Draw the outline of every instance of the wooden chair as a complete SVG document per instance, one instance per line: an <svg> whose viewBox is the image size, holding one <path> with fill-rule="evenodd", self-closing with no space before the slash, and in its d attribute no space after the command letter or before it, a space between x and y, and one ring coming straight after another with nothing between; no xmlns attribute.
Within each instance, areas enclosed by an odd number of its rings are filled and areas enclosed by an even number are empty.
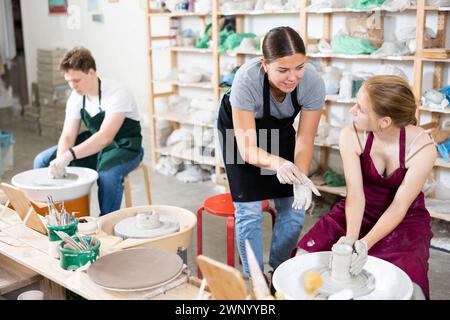
<svg viewBox="0 0 450 320"><path fill-rule="evenodd" d="M147 205L151 205L150 179L149 176L148 167L142 162L141 162L138 167L131 172L132 173L136 171L141 169L143 172L145 185L147 200ZM131 208L132 206L131 186L129 176L128 174L124 179L124 186L125 204L126 208Z"/></svg>

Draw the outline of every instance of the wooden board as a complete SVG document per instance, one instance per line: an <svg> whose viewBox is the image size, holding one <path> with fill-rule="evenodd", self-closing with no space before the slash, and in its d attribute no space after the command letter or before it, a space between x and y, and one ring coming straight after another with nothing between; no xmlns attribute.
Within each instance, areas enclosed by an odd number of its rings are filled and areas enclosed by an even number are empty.
<svg viewBox="0 0 450 320"><path fill-rule="evenodd" d="M4 192L7 196L15 210L19 215L22 220L26 226L36 231L45 235L47 234L47 229L41 219L31 205L30 202L23 191L13 186L3 183L0 186L0 187Z"/></svg>
<svg viewBox="0 0 450 320"><path fill-rule="evenodd" d="M450 58L450 49L440 48L433 48L431 49L423 49L419 51L418 50L418 55L424 58L441 59L446 59Z"/></svg>
<svg viewBox="0 0 450 320"><path fill-rule="evenodd" d="M0 255L0 295L3 295L21 288L25 287L38 281L42 278L39 274L29 269L24 267L10 259L4 256Z"/></svg>
<svg viewBox="0 0 450 320"><path fill-rule="evenodd" d="M232 267L202 255L197 256L197 262L203 276L206 280L213 298L217 300L245 300L247 297L247 288L243 276L239 271Z"/></svg>

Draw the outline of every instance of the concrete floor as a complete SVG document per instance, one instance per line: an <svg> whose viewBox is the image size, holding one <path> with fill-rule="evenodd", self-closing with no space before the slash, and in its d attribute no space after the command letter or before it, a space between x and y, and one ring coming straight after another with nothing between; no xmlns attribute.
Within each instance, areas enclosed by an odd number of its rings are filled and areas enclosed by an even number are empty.
<svg viewBox="0 0 450 320"><path fill-rule="evenodd" d="M180 182L173 177L166 177L151 171L151 191L154 204L174 205L188 209L195 213L198 207L207 197L222 192L211 182L196 184L185 184ZM34 156L43 149L52 146L55 142L26 132L26 127L21 119L17 118L12 121L5 121L5 117L0 114L0 129L13 131L16 142L14 146L14 170L6 173L2 180L8 183L13 175L31 168ZM437 300L450 299L450 254L439 250L430 249L429 271L431 298ZM204 254L222 262L226 262L226 248L225 219L205 214L203 224L203 250ZM336 198L330 196L326 196L317 202L314 216L307 216L302 234L309 230L323 213L327 212ZM132 174L131 179L133 186L132 193L134 197L133 205L145 205L145 193L143 179L140 174ZM436 236L450 238L450 223L433 221L433 231ZM270 215L266 215L264 222L264 228L265 264L268 260L268 249L270 245L271 231ZM188 250L188 267L196 273L195 259L196 253L196 237L194 232L191 246ZM92 193L91 208L92 215L98 215L98 206L95 186ZM148 129L144 129L144 145L147 151L149 147ZM144 160L150 167L150 156L148 151ZM266 264L265 273L271 269ZM241 269L240 264L236 268Z"/></svg>

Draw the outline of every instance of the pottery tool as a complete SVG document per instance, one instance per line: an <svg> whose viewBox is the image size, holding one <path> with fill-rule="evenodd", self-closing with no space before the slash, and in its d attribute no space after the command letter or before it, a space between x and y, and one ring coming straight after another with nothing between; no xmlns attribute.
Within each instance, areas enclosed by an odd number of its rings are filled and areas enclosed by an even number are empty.
<svg viewBox="0 0 450 320"><path fill-rule="evenodd" d="M253 286L253 290L257 300L274 300L274 298L271 294L265 279L259 265L253 250L248 240L246 238L245 243L247 258L249 266L250 273Z"/></svg>
<svg viewBox="0 0 450 320"><path fill-rule="evenodd" d="M48 210L49 215L46 217L48 222L50 226L66 226L70 225L74 223L76 218L74 213L71 214L65 210L64 202L61 203L61 211L58 211L58 210L54 201L53 200L52 196L49 195L47 198Z"/></svg>
<svg viewBox="0 0 450 320"><path fill-rule="evenodd" d="M83 250L83 247L75 241L68 235L65 232L61 231L54 231L63 242L69 247L71 247L68 249L75 250Z"/></svg>

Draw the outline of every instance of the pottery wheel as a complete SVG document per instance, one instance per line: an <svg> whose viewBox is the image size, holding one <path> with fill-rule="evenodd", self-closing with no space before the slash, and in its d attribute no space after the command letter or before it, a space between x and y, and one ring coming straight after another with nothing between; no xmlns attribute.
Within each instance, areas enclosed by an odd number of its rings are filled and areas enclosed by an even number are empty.
<svg viewBox="0 0 450 320"><path fill-rule="evenodd" d="M307 271L303 274L301 278L303 284L303 277L309 272L313 271L318 272L321 276L323 280L323 284L318 290L318 292L327 296L336 293L345 289L350 289L353 291L354 297L358 297L370 294L375 288L375 279L373 275L363 269L361 273L357 276L353 276L350 281L344 283L335 281L331 276L331 270L327 267L323 267L319 269L315 268Z"/></svg>
<svg viewBox="0 0 450 320"><path fill-rule="evenodd" d="M119 291L138 291L151 289L165 284L173 280L180 275L183 269L183 260L176 254L153 248L142 248L140 249L130 249L109 254L98 259L91 265L87 272L88 275L92 281L101 287L112 290Z"/></svg>
<svg viewBox="0 0 450 320"><path fill-rule="evenodd" d="M134 217L129 217L122 220L115 225L114 230L116 236L122 237L125 239L129 238L140 239L147 239L161 236L174 233L179 231L180 227L179 222L177 218L173 216L160 216L160 226L156 228L146 229L138 228L137 225L136 216L132 216Z"/></svg>
<svg viewBox="0 0 450 320"><path fill-rule="evenodd" d="M33 179L32 183L36 186L47 187L63 187L71 184L77 181L79 177L77 174L71 173L67 173L67 174L64 178L58 179L54 179L50 177L46 176L38 177L34 179Z"/></svg>

